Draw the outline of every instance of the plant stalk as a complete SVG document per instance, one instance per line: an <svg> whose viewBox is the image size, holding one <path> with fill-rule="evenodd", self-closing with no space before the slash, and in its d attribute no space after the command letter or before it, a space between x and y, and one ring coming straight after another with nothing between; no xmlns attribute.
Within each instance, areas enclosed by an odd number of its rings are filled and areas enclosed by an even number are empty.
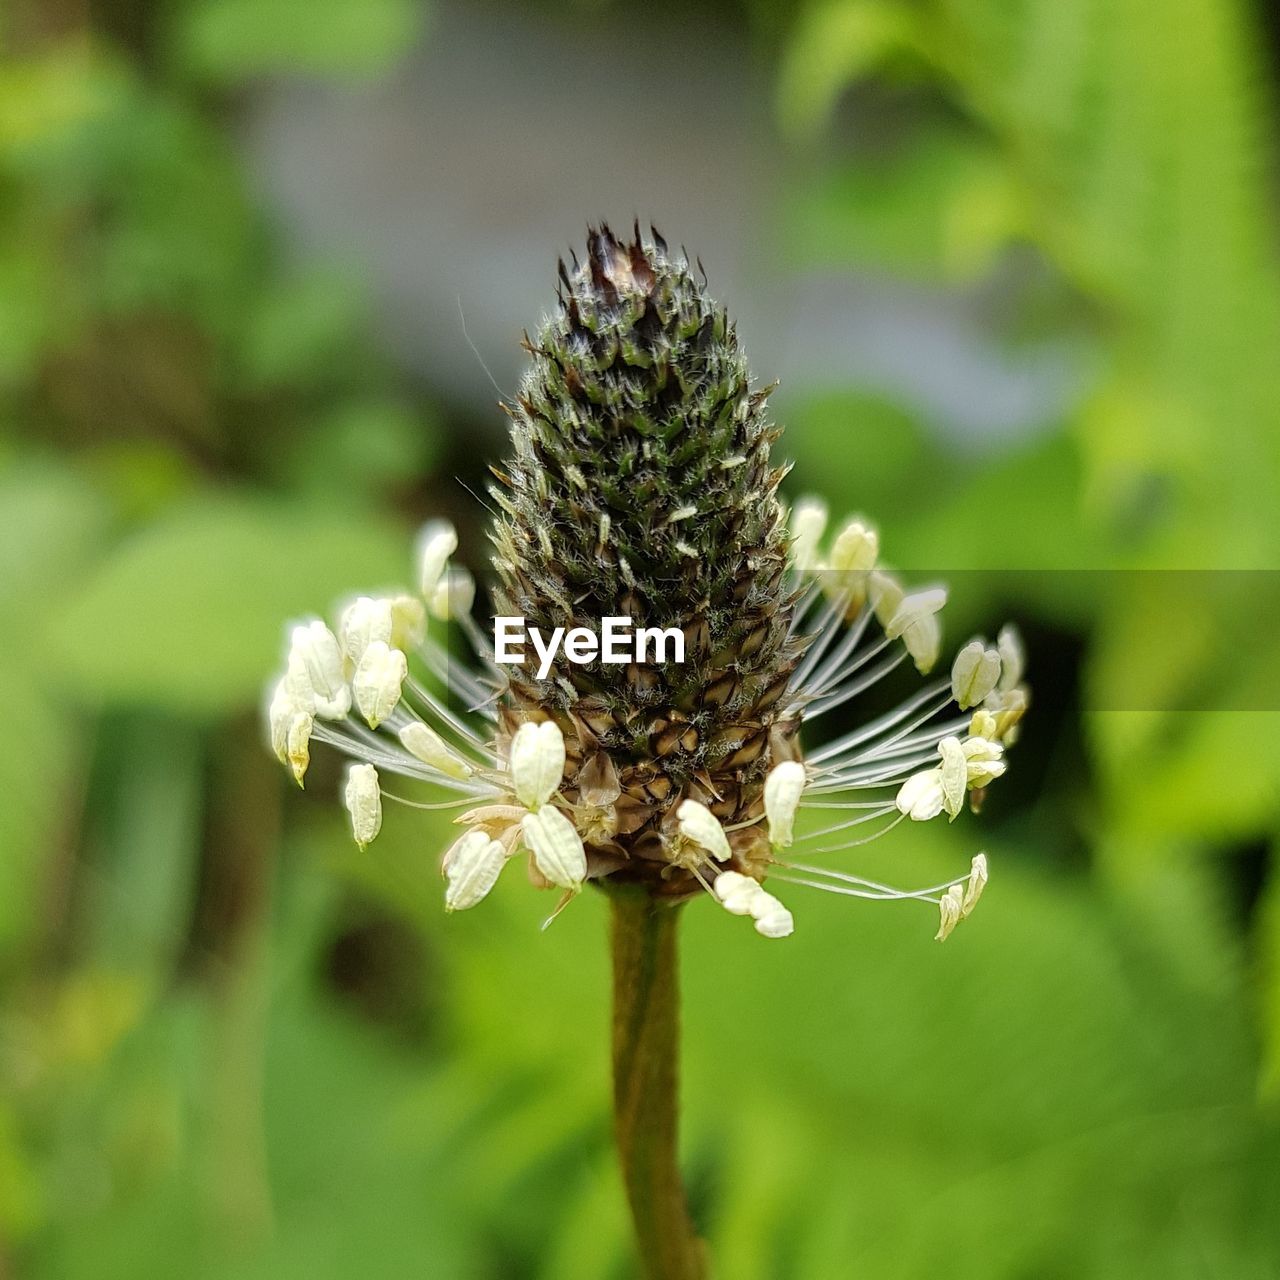
<svg viewBox="0 0 1280 1280"><path fill-rule="evenodd" d="M655 903L645 891L620 890L610 893L612 909L613 1017L612 1032L615 1134L643 1272L649 1280L703 1280L706 1274L705 1250L692 1224L678 1165L679 997L677 939L679 908Z"/></svg>

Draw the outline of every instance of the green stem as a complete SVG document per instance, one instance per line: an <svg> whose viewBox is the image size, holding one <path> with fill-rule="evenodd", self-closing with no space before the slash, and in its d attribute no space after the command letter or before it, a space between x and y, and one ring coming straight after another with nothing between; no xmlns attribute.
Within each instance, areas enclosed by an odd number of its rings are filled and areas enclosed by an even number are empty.
<svg viewBox="0 0 1280 1280"><path fill-rule="evenodd" d="M679 999L677 952L678 908L656 904L644 891L622 890L612 893L613 1057L615 1133L642 1266L648 1280L702 1280L706 1273L704 1250L690 1218L678 1166L678 1083Z"/></svg>

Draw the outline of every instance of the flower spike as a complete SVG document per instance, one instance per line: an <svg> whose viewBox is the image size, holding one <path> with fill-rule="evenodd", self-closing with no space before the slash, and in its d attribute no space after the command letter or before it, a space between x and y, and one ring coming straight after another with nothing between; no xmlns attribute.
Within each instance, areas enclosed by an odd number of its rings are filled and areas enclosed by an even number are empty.
<svg viewBox="0 0 1280 1280"><path fill-rule="evenodd" d="M446 910L467 910L488 895L507 860L524 850L534 884L559 888L568 902L588 880L621 881L667 904L704 892L772 938L792 932L792 915L762 883L797 883L860 899L927 902L939 908L941 938L971 913L987 882L986 856L977 855L966 877L921 890L899 890L823 864L822 857L878 839L905 822L960 819L1004 773L1028 703L1025 647L1013 626L961 645L949 669L887 711L859 718L858 699L894 674L929 673L940 659L945 587L909 585L881 564L881 531L863 515L830 522L824 502L805 497L786 510L777 491L786 470L771 454L777 438L727 315L689 266L656 236L624 242L603 227L591 232L586 260L561 276L561 304L527 345L531 365L510 410L513 446L490 491L494 613L523 616L528 636L565 644L553 662L501 659L473 612L477 584L459 559L458 531L446 520L427 521L417 537L411 592L350 595L331 630L317 618L293 627L284 668L263 709L271 748L300 786L319 743L352 757L342 792L355 840L364 848L379 834L383 801L458 811L462 832L444 860ZM653 652L623 661L604 654L604 621L637 615L664 640L681 637L686 660L674 662ZM599 656L579 662L568 640L598 617ZM468 664L443 646L443 634L466 636L480 661ZM810 726L836 712L847 722L817 741ZM822 821L802 821L801 810L825 811ZM384 793L382 777L405 780Z"/></svg>

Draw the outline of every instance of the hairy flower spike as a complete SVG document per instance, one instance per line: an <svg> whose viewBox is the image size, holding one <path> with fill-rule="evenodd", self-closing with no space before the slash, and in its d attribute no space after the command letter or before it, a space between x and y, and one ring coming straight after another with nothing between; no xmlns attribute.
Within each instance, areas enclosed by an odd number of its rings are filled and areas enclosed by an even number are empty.
<svg viewBox="0 0 1280 1280"><path fill-rule="evenodd" d="M620 793L615 821L628 848L667 849L673 833L663 820L686 798L711 805L726 827L761 817L764 775L794 737L795 725L780 716L780 698L803 647L791 631L795 587L787 581L788 530L776 490L783 473L770 459L776 432L765 413L768 390L754 387L733 324L683 257L672 254L658 237L624 242L602 227L590 233L586 262L562 273L561 306L528 343L531 363L511 410L513 455L498 471L492 495L501 512L492 534L498 578L496 613L521 616L547 635L555 626L596 628L603 617L628 615L637 627L676 628L685 636L685 661L643 666L558 663L541 679L532 656L510 671L510 686L499 712L512 733L522 719L552 716L563 731L567 749L566 796L576 791L580 772L601 751L615 770ZM676 899L700 890L697 877L660 857L629 857L613 873L618 880L640 880L657 896Z"/></svg>
<svg viewBox="0 0 1280 1280"><path fill-rule="evenodd" d="M863 694L909 661L927 673L941 657L943 587L909 588L880 564L880 533L863 517L844 520L828 538L826 505L804 498L786 515L776 492L786 469L771 457L779 432L766 414L767 389L753 383L732 323L683 255L673 255L659 235L622 240L603 227L590 233L586 260L562 269L558 309L525 344L531 363L511 406L511 457L494 471L494 613L522 620L529 637L565 637L544 652L532 642L512 667L471 615L476 590L452 524L432 520L417 538L416 595L354 596L340 612L336 635L317 619L294 627L285 672L265 709L271 747L301 784L317 741L355 757L343 793L357 844L377 837L384 798L417 807L422 801L381 789L379 770L445 794L422 807L459 809L462 832L443 860L446 909L466 910L488 895L507 860L524 850L534 884L566 890L557 913L588 880L671 905L705 891L768 938L791 934L792 914L761 884L766 878L860 899L928 902L939 908L941 938L974 909L988 877L984 854L965 875L925 889L901 890L822 864L822 855L870 842L902 823L956 818L1002 775L1028 701L1023 647L1013 627L961 647L946 678L928 682L893 709L802 744L813 721L840 708L848 716ZM623 618L633 627L680 637L683 661L566 656L572 632ZM471 641L480 666L459 661L442 639L457 634Z"/></svg>

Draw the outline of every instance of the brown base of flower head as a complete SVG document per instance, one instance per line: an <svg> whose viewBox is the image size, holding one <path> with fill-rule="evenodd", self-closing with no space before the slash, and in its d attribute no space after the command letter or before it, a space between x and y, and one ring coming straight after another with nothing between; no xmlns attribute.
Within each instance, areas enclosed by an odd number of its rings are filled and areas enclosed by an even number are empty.
<svg viewBox="0 0 1280 1280"><path fill-rule="evenodd" d="M504 702L499 719L509 736L523 723L553 721L560 728L565 744L565 768L559 794L572 813L585 846L589 880L608 877L626 885L646 887L657 898L680 900L705 890L706 878L695 871L705 860L705 850L690 843L680 830L677 813L684 800L701 802L726 829L731 857L719 865L762 880L766 874L771 851L764 825L764 781L771 766L783 760L799 760L798 720L774 721L767 715L741 729L745 745L718 769L702 769L682 780L664 768L664 756L656 751L637 760L620 762L601 746L593 730L573 711L550 715L543 705L519 702L510 692Z"/></svg>

